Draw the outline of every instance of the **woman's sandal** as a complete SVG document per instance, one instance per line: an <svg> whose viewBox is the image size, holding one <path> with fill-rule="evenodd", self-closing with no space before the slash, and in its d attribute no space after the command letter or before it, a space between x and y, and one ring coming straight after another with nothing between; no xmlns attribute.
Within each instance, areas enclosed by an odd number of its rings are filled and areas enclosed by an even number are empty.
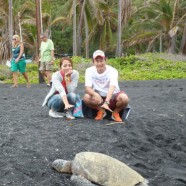
<svg viewBox="0 0 186 186"><path fill-rule="evenodd" d="M29 84L27 84L27 88L30 88L32 86Z"/></svg>
<svg viewBox="0 0 186 186"><path fill-rule="evenodd" d="M11 88L18 88L18 85L15 84L10 87Z"/></svg>

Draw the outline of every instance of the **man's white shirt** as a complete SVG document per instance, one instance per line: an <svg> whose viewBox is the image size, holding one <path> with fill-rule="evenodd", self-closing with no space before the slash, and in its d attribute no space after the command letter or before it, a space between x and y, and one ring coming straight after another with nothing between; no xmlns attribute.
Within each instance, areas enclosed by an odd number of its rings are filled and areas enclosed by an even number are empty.
<svg viewBox="0 0 186 186"><path fill-rule="evenodd" d="M101 96L106 97L110 86L113 85L115 86L114 94L119 93L117 92L121 92L120 91L118 83L118 71L114 68L108 65L106 65L106 70L102 73L101 74L97 72L97 70L95 66L90 67L86 69L85 76L85 86L92 87L94 91L98 92Z"/></svg>

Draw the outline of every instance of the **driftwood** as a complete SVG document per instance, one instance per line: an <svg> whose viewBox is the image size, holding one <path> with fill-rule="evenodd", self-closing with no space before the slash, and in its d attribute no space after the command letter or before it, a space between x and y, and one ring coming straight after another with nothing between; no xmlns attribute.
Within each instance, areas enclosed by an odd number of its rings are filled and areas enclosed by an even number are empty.
<svg viewBox="0 0 186 186"><path fill-rule="evenodd" d="M117 124L125 124L125 122L114 122L106 124L107 126Z"/></svg>

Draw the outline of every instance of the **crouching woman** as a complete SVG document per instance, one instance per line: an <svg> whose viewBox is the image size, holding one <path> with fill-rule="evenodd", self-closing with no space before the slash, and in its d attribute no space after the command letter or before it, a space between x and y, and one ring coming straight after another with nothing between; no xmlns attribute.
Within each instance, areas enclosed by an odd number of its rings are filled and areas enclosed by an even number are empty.
<svg viewBox="0 0 186 186"><path fill-rule="evenodd" d="M65 115L67 119L75 119L72 114L72 111L76 101L77 101L78 97L75 93L76 88L77 88L79 77L79 72L73 69L73 63L70 57L65 57L61 59L60 64L60 70L56 72L52 75L52 84L51 88L44 101L42 106L48 105L46 106L50 109L49 111L49 115L50 117L59 118L63 117L61 113L59 112L63 112L67 113Z"/></svg>

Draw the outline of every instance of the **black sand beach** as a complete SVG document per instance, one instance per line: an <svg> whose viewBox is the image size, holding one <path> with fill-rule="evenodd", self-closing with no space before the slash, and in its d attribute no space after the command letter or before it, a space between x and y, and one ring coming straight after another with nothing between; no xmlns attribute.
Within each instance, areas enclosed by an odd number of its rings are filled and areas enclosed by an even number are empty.
<svg viewBox="0 0 186 186"><path fill-rule="evenodd" d="M60 158L72 160L76 153L83 151L90 151L103 153L113 157L125 163L149 180L149 186L186 186L186 79L182 80L150 81L128 81L120 84L121 89L125 90L129 96L132 109L129 120L126 124L115 124L109 126L105 125L113 121L105 120L96 122L92 119L85 118L68 121L64 119L56 119L48 117L48 109L41 107L43 100L49 89L44 85L34 85L28 90L25 85L20 85L19 88L9 88L11 85L4 84L0 84L0 185L21 186L70 186L70 175L66 174L60 174L51 168L51 163L56 159ZM83 95L84 85L80 84L77 92Z"/></svg>

